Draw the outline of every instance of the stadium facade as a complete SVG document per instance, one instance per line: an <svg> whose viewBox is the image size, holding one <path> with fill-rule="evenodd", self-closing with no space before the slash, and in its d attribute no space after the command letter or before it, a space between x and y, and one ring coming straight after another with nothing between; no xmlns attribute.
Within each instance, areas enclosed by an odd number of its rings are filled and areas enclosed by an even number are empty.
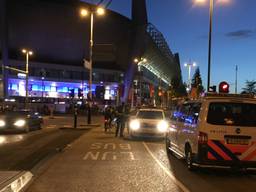
<svg viewBox="0 0 256 192"><path fill-rule="evenodd" d="M32 101L43 101L68 100L71 88L75 90L75 97L79 96L81 90L85 100L88 92L89 71L83 66L83 59L89 59L89 45L90 19L82 19L79 15L79 10L83 7L93 7L94 5L75 0L0 0L1 28L1 45L2 81L1 85L2 97L22 99L25 95L25 80L23 74L4 69L5 65L25 70L25 58L21 51L22 47L33 50L34 55L30 57L29 66L29 95ZM92 89L95 100L116 101L120 99L133 101L143 100L148 102L163 96L158 92L167 90L173 78L181 79L179 56L172 53L163 36L153 25L148 23L146 5L145 0L132 0L132 18L130 19L108 9L104 17L95 17L95 23L93 57L93 84Z"/></svg>

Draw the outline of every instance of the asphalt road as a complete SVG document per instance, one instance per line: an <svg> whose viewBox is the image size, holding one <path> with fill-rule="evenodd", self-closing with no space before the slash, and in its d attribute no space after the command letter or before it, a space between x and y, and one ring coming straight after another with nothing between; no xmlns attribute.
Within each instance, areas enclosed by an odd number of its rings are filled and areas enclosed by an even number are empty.
<svg viewBox="0 0 256 192"><path fill-rule="evenodd" d="M73 123L73 120L71 116L59 116L52 119L46 117L44 121L43 130L33 131L28 133L16 132L10 132L7 134L0 133L0 171L26 170L30 170L41 161L62 151L67 145L71 143L78 138L83 134L87 132L87 130L58 129L61 128L65 128L72 127Z"/></svg>
<svg viewBox="0 0 256 192"><path fill-rule="evenodd" d="M61 153L48 162L46 168L36 176L34 181L28 188L27 192L41 192L45 191L50 192L96 192L101 191L108 192L114 192L145 191L150 192L167 191L178 192L182 191L187 192L196 192L200 191L215 192L254 192L256 189L256 177L254 174L219 170L202 170L195 172L188 171L183 161L172 156L168 157L166 154L164 141L145 138L135 140L115 138L113 133L104 133L102 128L95 128L82 136L63 153Z"/></svg>
<svg viewBox="0 0 256 192"><path fill-rule="evenodd" d="M188 192L204 191L211 192L248 192L256 190L256 174L243 172L234 172L225 170L211 169L204 169L194 172L188 171L183 160L178 159L173 156L167 156L163 140L148 138L143 138L131 139L127 137L124 139L114 137L114 130L109 133L104 133L102 128L95 128L89 131L81 131L69 129L60 130L59 127L72 127L73 123L72 116L58 116L53 119L46 117L43 130L26 133L0 135L0 171L27 170L31 170L35 167L39 166L39 171L33 169L35 175L34 180L27 190L29 192L39 192L44 191L63 192L116 191L166 191L179 192L183 191ZM79 117L78 124L85 124L85 117ZM97 118L97 122L102 122L102 118Z"/></svg>

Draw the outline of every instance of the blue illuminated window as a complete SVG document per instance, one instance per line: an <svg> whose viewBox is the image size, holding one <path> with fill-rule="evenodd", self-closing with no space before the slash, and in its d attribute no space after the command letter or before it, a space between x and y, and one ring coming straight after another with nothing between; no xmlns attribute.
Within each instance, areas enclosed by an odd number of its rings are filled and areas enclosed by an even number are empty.
<svg viewBox="0 0 256 192"><path fill-rule="evenodd" d="M49 92L50 90L50 86L45 86L45 91Z"/></svg>
<svg viewBox="0 0 256 192"><path fill-rule="evenodd" d="M62 92L67 93L69 92L68 87L63 87L62 90Z"/></svg>
<svg viewBox="0 0 256 192"><path fill-rule="evenodd" d="M77 95L78 92L78 88L75 88L74 91Z"/></svg>
<svg viewBox="0 0 256 192"><path fill-rule="evenodd" d="M32 91L38 91L39 90L38 85L32 85Z"/></svg>
<svg viewBox="0 0 256 192"><path fill-rule="evenodd" d="M11 84L11 90L18 90L18 88L17 84Z"/></svg>
<svg viewBox="0 0 256 192"><path fill-rule="evenodd" d="M52 92L56 92L56 90L57 90L55 86L51 86L50 91Z"/></svg>
<svg viewBox="0 0 256 192"><path fill-rule="evenodd" d="M58 92L63 92L62 87L57 87L57 92L60 93Z"/></svg>

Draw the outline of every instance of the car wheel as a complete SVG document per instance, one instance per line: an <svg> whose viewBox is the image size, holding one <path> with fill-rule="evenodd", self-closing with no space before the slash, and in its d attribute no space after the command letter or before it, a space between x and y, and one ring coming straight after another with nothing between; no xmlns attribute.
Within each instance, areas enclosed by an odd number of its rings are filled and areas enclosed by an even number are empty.
<svg viewBox="0 0 256 192"><path fill-rule="evenodd" d="M41 130L42 128L42 123L39 123L38 128L38 130Z"/></svg>
<svg viewBox="0 0 256 192"><path fill-rule="evenodd" d="M173 153L172 152L171 149L170 151L171 146L169 138L167 136L165 137L166 151L168 155Z"/></svg>
<svg viewBox="0 0 256 192"><path fill-rule="evenodd" d="M186 147L186 154L185 158L187 166L187 167L190 171L194 171L196 168L193 164L194 160L193 162L193 157L191 148L189 147L190 146Z"/></svg>
<svg viewBox="0 0 256 192"><path fill-rule="evenodd" d="M26 126L24 131L27 133L31 132L30 131L30 127L28 126Z"/></svg>
<svg viewBox="0 0 256 192"><path fill-rule="evenodd" d="M132 138L134 137L133 133L130 129L129 131L129 137Z"/></svg>

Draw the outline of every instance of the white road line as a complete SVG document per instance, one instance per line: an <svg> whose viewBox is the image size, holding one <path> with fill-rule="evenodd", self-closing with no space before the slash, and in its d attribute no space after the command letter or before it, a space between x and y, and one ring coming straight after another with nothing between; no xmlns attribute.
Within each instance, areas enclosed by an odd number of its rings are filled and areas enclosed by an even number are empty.
<svg viewBox="0 0 256 192"><path fill-rule="evenodd" d="M151 151L145 142L143 142L144 147L145 147L148 152L152 157L164 171L174 182L177 186L181 188L184 192L190 192L188 188L185 186L177 179L175 177L170 171L170 170L163 165L155 156Z"/></svg>

